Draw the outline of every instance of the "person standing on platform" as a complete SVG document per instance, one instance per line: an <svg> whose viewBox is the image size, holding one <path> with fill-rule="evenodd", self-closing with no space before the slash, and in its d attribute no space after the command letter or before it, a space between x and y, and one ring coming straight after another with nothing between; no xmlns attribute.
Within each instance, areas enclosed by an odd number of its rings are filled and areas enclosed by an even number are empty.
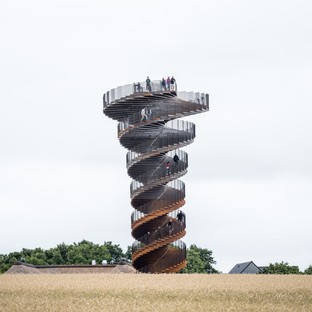
<svg viewBox="0 0 312 312"><path fill-rule="evenodd" d="M150 93L152 89L151 88L151 81L149 77L150 76L147 76L146 83L146 88Z"/></svg>
<svg viewBox="0 0 312 312"><path fill-rule="evenodd" d="M167 87L166 89L166 82L164 78L162 78L161 85L161 89L162 91L166 91Z"/></svg>
<svg viewBox="0 0 312 312"><path fill-rule="evenodd" d="M170 80L170 85L171 83L170 87L170 91L175 91L175 81L176 81L174 77L172 75L172 78Z"/></svg>
<svg viewBox="0 0 312 312"><path fill-rule="evenodd" d="M167 90L170 91L170 88L171 80L169 76L168 77L166 81L167 85Z"/></svg>

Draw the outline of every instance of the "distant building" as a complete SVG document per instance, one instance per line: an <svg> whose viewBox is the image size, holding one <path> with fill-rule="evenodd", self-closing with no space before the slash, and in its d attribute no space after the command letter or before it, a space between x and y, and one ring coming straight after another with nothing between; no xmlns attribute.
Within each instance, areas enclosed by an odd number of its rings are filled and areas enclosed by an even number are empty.
<svg viewBox="0 0 312 312"><path fill-rule="evenodd" d="M253 261L250 261L248 262L236 264L230 271L229 274L257 274L262 272L262 268L264 267L259 267L256 265L255 265Z"/></svg>
<svg viewBox="0 0 312 312"><path fill-rule="evenodd" d="M61 274L94 273L96 274L101 273L110 273L114 274L123 273L135 273L137 272L130 263L120 262L117 264L93 265L37 265L37 266L21 262L15 262L9 270L4 273L9 274Z"/></svg>

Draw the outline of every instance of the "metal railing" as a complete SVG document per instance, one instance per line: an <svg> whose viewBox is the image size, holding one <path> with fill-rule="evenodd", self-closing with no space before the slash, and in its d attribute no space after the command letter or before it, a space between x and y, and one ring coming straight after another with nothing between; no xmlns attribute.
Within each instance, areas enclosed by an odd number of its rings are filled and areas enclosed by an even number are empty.
<svg viewBox="0 0 312 312"><path fill-rule="evenodd" d="M187 142L191 142L195 137L195 125L191 122L180 120L172 120L164 124L156 125L158 124L146 125L145 127L141 127L131 131L131 135L121 137L120 142L124 147L129 149L138 153L145 153L158 150L163 149L169 146L174 146L178 147L179 145ZM175 150L175 147L171 148Z"/></svg>
<svg viewBox="0 0 312 312"><path fill-rule="evenodd" d="M169 85L166 80L165 83L165 85L163 85L161 80L152 80L148 86L148 83L146 81L142 82L133 83L133 93L152 92L166 92L164 91L171 92L177 92L177 86L176 82L172 83L170 81Z"/></svg>
<svg viewBox="0 0 312 312"><path fill-rule="evenodd" d="M188 154L180 150L176 150L173 156L171 152L160 156L141 161L139 166L135 166L131 168L133 170L128 170L128 174L135 180L144 185L152 181L156 181L169 176L167 175L173 176L179 174L179 175L184 174L188 167ZM169 162L169 175L168 170L166 167Z"/></svg>
<svg viewBox="0 0 312 312"><path fill-rule="evenodd" d="M185 195L185 186L183 181L177 179L172 181L171 181L166 184L165 188L173 188L179 190ZM130 187L130 192L131 196L135 193L137 193L140 189L144 187L144 184L135 180L131 182ZM179 201L181 196L177 196L175 195L173 199L172 197L173 202L175 202ZM174 194L176 193L175 191ZM182 190L183 188L183 192Z"/></svg>
<svg viewBox="0 0 312 312"><path fill-rule="evenodd" d="M164 272L166 268L169 268L174 266L182 262L186 259L186 247L185 243L179 240L169 245L168 245L166 249L164 250L163 255L163 256L153 263L144 266L139 269L141 273L151 273ZM170 257L165 257L167 253L169 253L171 250Z"/></svg>
<svg viewBox="0 0 312 312"><path fill-rule="evenodd" d="M154 80L150 82L150 87L148 87L146 81L139 82L122 86L118 86L117 88L114 88L104 94L103 98L104 108L106 108L109 104L126 97L136 93L153 92L177 92L177 86L176 81L174 84L170 84L169 88L164 88L162 85L161 80Z"/></svg>
<svg viewBox="0 0 312 312"><path fill-rule="evenodd" d="M167 238L168 238L184 231L185 229L185 223L176 220L175 223L173 220L168 222L156 230L150 233L147 233L137 239L132 245L132 253L136 252L144 248L148 245L162 239Z"/></svg>
<svg viewBox="0 0 312 312"><path fill-rule="evenodd" d="M151 199L150 202L144 203L141 207L137 207L133 212L131 216L131 224L137 221L146 215L154 211L162 208L164 209L170 205L177 203L185 198L185 185L183 181L179 180L174 180L161 187L164 191L161 193L161 197L158 197L156 202L153 199L158 196L155 195L156 191L155 189L150 190L149 192L145 192L144 195L149 197Z"/></svg>
<svg viewBox="0 0 312 312"><path fill-rule="evenodd" d="M128 169L132 166L139 161L143 154L134 152L133 151L129 151L126 155L126 161L127 169ZM170 151L169 151L165 154L167 158L168 157L173 159L175 155L177 155L181 161L182 161L188 164L188 154L182 150L180 149L175 149Z"/></svg>
<svg viewBox="0 0 312 312"><path fill-rule="evenodd" d="M173 92L179 98L185 101L197 103L203 105L209 109L209 98L208 94L197 92L177 91L177 86L176 81L174 84L170 84L169 88L162 86L161 80L152 80L150 86L152 87L149 89L146 84L146 81L129 84L123 86L119 86L110 90L103 95L103 107L104 109L111 104L121 99L124 99L133 95L146 92L152 93L165 92Z"/></svg>

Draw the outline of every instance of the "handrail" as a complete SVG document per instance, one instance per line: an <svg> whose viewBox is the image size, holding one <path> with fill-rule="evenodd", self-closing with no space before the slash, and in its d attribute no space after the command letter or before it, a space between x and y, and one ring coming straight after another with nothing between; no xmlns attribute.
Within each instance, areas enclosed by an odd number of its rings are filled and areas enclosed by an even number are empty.
<svg viewBox="0 0 312 312"><path fill-rule="evenodd" d="M139 126L140 124L143 126L150 121L150 123L155 123L155 126L165 126L166 128L184 131L189 131L186 129L192 128L193 123L188 121L173 119L175 120L159 121L154 122L151 115L156 113L150 108L145 108L151 110L149 117L147 117L142 120L142 114L138 112L130 116L127 116L124 121L118 123L118 127L117 129L118 133L118 137L120 137L123 132L127 129L131 129L133 124L134 125ZM164 120L172 118L173 117L169 117L171 113L172 114L176 113L168 107L159 118ZM151 128L153 128L153 125L150 125Z"/></svg>
<svg viewBox="0 0 312 312"><path fill-rule="evenodd" d="M160 197L157 198L157 202L144 204L140 207L136 207L138 208L132 212L131 216L131 224L132 224L142 218L147 214L158 209L160 209L160 207L166 207L170 205L174 204L184 199L185 197L185 185L183 181L179 180L173 180L166 185L162 186L164 190L165 191L161 193L164 198ZM173 190L173 189L177 191L175 191L165 192L167 190Z"/></svg>
<svg viewBox="0 0 312 312"><path fill-rule="evenodd" d="M176 151L175 155L168 156L170 155L163 156L160 162L158 158L153 162L148 160L153 160L153 158L150 158L145 161L141 162L140 166L134 166L128 170L128 175L137 181L144 184L152 180L155 181L166 177L166 165L168 161L170 165L170 175L174 175L180 173L182 173L186 171L188 167L188 160L187 153L181 153L181 151Z"/></svg>
<svg viewBox="0 0 312 312"><path fill-rule="evenodd" d="M170 92L177 92L177 86L176 81L174 84L170 84L169 90L165 88L162 87L161 80L153 80L150 84L150 88L148 88L146 81L139 82L116 87L105 93L103 98L104 108L105 108L110 104L116 101L131 95L140 93L149 92L163 92L167 91Z"/></svg>
<svg viewBox="0 0 312 312"><path fill-rule="evenodd" d="M138 238L135 241L132 245L132 252L135 252L154 242L155 242L169 236L172 236L185 230L185 223L182 221L174 220L174 218L170 218L169 221L167 219L163 225L153 232L144 234L144 235Z"/></svg>
<svg viewBox="0 0 312 312"><path fill-rule="evenodd" d="M176 149L180 143L190 143L195 137L195 124L188 121L178 120L173 120L163 124L157 125L159 124L148 125L145 127L140 127L135 130L131 131L132 135L128 136L121 137L120 142L125 148L129 148L134 151L138 153L149 153L157 150L171 145L176 147L170 149ZM137 137L140 136L144 139L142 140L138 140Z"/></svg>
<svg viewBox="0 0 312 312"><path fill-rule="evenodd" d="M127 84L122 86L119 86L108 91L103 95L103 110L111 104L121 99L125 99L126 97L130 97L131 95L147 93L167 92L171 92L175 94L179 98L185 101L197 103L203 105L209 110L209 95L204 93L197 92L181 91L177 91L177 83L171 84L169 90L162 87L161 80L152 80L151 83L151 90L148 89L146 85L146 81L139 82L131 84Z"/></svg>
<svg viewBox="0 0 312 312"><path fill-rule="evenodd" d="M166 186L163 187L169 188L173 188L182 192L182 196L185 196L185 185L183 181L179 180L175 180L168 182ZM141 188L144 187L144 184L140 182L133 180L130 185L130 192L131 196L135 193ZM181 196L177 196L175 192L174 198L179 200Z"/></svg>
<svg viewBox="0 0 312 312"><path fill-rule="evenodd" d="M143 155L137 152L129 151L126 156L126 163L128 171L129 169L129 168L135 164L140 158ZM177 155L180 160L188 164L188 154L184 151L180 149L173 149L175 150L168 151L166 154L166 156L172 158L172 160L174 156Z"/></svg>
<svg viewBox="0 0 312 312"><path fill-rule="evenodd" d="M160 263L161 259L158 263L154 263L147 265L146 265L140 268L140 272L145 273L147 273L152 272L150 273L158 272L163 273L167 270L162 269L164 268L164 263L162 262L165 262L165 267L169 268L174 266L184 261L185 261L186 255L186 245L180 240L178 240L173 243L168 245L167 247L170 251L174 251L174 254L170 256L172 257L168 257L161 262ZM168 253L167 249L165 252Z"/></svg>

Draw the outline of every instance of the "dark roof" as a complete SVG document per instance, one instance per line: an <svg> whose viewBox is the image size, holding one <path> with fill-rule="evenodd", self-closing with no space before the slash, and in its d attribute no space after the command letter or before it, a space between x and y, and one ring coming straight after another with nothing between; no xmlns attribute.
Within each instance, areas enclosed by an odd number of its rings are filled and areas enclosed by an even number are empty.
<svg viewBox="0 0 312 312"><path fill-rule="evenodd" d="M19 261L18 261L13 264L15 265L21 265L29 267L38 268L36 269L47 268L85 268L92 267L90 268L99 267L110 267L114 268L115 267L119 264L124 265L122 264L127 264L122 262L113 264L97 265L78 264L57 265L35 265Z"/></svg>
<svg viewBox="0 0 312 312"><path fill-rule="evenodd" d="M230 271L229 274L245 274L243 273L255 274L261 272L261 269L257 266L255 265L253 261L249 261L249 262L240 263L235 265Z"/></svg>
<svg viewBox="0 0 312 312"><path fill-rule="evenodd" d="M81 273L115 273L113 274L120 273L136 273L136 270L132 267L131 263L123 261L115 264L99 265L34 265L22 262L17 262L13 265L11 267L6 273L9 274L30 274L49 273L58 274Z"/></svg>

